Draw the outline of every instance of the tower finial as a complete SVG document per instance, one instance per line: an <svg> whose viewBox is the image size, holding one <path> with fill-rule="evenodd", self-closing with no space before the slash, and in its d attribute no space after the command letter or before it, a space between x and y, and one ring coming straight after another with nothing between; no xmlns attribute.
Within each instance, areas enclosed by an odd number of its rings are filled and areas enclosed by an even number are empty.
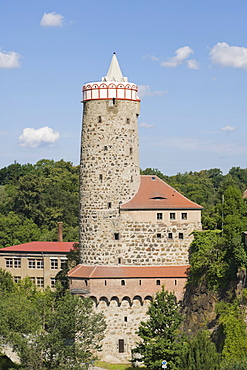
<svg viewBox="0 0 247 370"><path fill-rule="evenodd" d="M108 72L106 76L102 78L102 81L109 81L122 82L126 82L128 81L127 77L123 77L115 52L114 51L112 58L110 66Z"/></svg>

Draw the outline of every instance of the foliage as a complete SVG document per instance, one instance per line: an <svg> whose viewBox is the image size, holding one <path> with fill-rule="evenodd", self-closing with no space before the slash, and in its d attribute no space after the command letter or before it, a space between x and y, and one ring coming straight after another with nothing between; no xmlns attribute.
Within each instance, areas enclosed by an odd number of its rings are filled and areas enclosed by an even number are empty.
<svg viewBox="0 0 247 370"><path fill-rule="evenodd" d="M189 339L187 343L183 347L181 358L181 370L185 369L188 370L220 370L220 357L216 350L215 345L211 341L208 332L202 331L197 334L193 339Z"/></svg>
<svg viewBox="0 0 247 370"><path fill-rule="evenodd" d="M226 303L222 301L217 306L217 311L220 316L219 319L225 339L223 344L222 355L223 363L230 363L234 362L247 361L247 338L246 325L244 321L244 316L239 305L237 301L230 303Z"/></svg>
<svg viewBox="0 0 247 370"><path fill-rule="evenodd" d="M138 369L136 367L132 367L128 364L113 364L100 361L96 361L95 366L99 366L100 367L109 370L134 370ZM142 367L138 368L142 370L147 370L147 368L142 366Z"/></svg>
<svg viewBox="0 0 247 370"><path fill-rule="evenodd" d="M62 296L48 289L44 292L37 290L30 280L30 278L17 285L15 283L15 289L4 296L0 295L0 308L1 312L0 321L0 336L2 344L6 344L11 345L20 358L23 369L28 370L35 370L52 369L56 370L69 369L77 370L85 368L85 363L91 362L94 358L93 352L99 349L105 327L105 322L102 315L94 313L91 300L70 295L68 292Z"/></svg>
<svg viewBox="0 0 247 370"><path fill-rule="evenodd" d="M67 264L57 273L56 277L56 281L61 283L62 289L61 293L62 293L69 289L69 283L68 272L73 268L80 263L80 252L79 245L78 243L74 243L73 247L67 255Z"/></svg>
<svg viewBox="0 0 247 370"><path fill-rule="evenodd" d="M5 270L1 268L0 269L0 297L1 295L3 296L7 293L11 292L15 289L14 288L13 278L11 274Z"/></svg>
<svg viewBox="0 0 247 370"><path fill-rule="evenodd" d="M146 322L141 322L140 326L137 333L142 340L133 351L133 354L137 353L141 354L143 363L150 369L157 370L161 368L161 364L163 360L166 360L168 364L168 369L177 369L177 364L179 361L179 355L181 348L179 326L181 322L182 318L179 312L179 308L175 296L162 288L162 291L156 293L154 300L151 303L146 314L150 317Z"/></svg>

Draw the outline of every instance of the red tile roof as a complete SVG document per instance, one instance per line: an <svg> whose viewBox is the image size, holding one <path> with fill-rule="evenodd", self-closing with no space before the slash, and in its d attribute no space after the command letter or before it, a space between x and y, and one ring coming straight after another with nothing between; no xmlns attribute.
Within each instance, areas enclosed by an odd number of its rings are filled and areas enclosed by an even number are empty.
<svg viewBox="0 0 247 370"><path fill-rule="evenodd" d="M50 242L36 241L34 242L26 243L8 247L2 248L0 249L0 253L13 252L35 252L56 253L67 253L73 248L74 242Z"/></svg>
<svg viewBox="0 0 247 370"><path fill-rule="evenodd" d="M168 266L100 266L87 266L79 264L71 270L67 275L71 278L89 278L93 279L114 278L162 278L170 277L174 278L179 277L187 278L187 271L190 265Z"/></svg>
<svg viewBox="0 0 247 370"><path fill-rule="evenodd" d="M197 209L203 209L203 207L191 201L156 176L142 175L141 180L140 186L138 191L130 201L126 203L121 205L121 209L125 210L132 209Z"/></svg>

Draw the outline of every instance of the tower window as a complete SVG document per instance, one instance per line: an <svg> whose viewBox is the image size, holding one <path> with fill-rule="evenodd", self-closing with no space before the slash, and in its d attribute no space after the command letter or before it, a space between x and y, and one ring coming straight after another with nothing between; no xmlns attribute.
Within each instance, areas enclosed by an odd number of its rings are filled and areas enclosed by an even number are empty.
<svg viewBox="0 0 247 370"><path fill-rule="evenodd" d="M121 285L124 286L125 286L125 280L121 280Z"/></svg>
<svg viewBox="0 0 247 370"><path fill-rule="evenodd" d="M163 214L161 213L157 213L157 220L162 220L163 218Z"/></svg>
<svg viewBox="0 0 247 370"><path fill-rule="evenodd" d="M108 202L108 209L112 208L112 203L110 202Z"/></svg>
<svg viewBox="0 0 247 370"><path fill-rule="evenodd" d="M115 240L119 240L120 236L119 233L114 233L114 238Z"/></svg>
<svg viewBox="0 0 247 370"><path fill-rule="evenodd" d="M125 322L129 321L127 320L127 316L125 316L124 319Z"/></svg>
<svg viewBox="0 0 247 370"><path fill-rule="evenodd" d="M105 279L105 287L107 285L107 281Z"/></svg>
<svg viewBox="0 0 247 370"><path fill-rule="evenodd" d="M118 352L120 353L124 353L124 339L119 339L118 342Z"/></svg>
<svg viewBox="0 0 247 370"><path fill-rule="evenodd" d="M160 280L156 280L156 285L160 285Z"/></svg>
<svg viewBox="0 0 247 370"><path fill-rule="evenodd" d="M133 153L133 149L134 148L130 147L130 155L134 154Z"/></svg>
<svg viewBox="0 0 247 370"><path fill-rule="evenodd" d="M131 176L131 182L133 182L133 176Z"/></svg>
<svg viewBox="0 0 247 370"><path fill-rule="evenodd" d="M142 281L140 279L139 281L139 285L142 285Z"/></svg>
<svg viewBox="0 0 247 370"><path fill-rule="evenodd" d="M174 282L174 285L177 285L177 280L175 278Z"/></svg>
<svg viewBox="0 0 247 370"><path fill-rule="evenodd" d="M121 264L121 258L118 258L118 264Z"/></svg>
<svg viewBox="0 0 247 370"><path fill-rule="evenodd" d="M104 146L104 151L107 151L108 149L108 147L106 146Z"/></svg>
<svg viewBox="0 0 247 370"><path fill-rule="evenodd" d="M100 116L98 116L98 122L101 123L102 121L102 117Z"/></svg>
<svg viewBox="0 0 247 370"><path fill-rule="evenodd" d="M113 98L112 101L112 102L114 106L116 102L116 98Z"/></svg>
<svg viewBox="0 0 247 370"><path fill-rule="evenodd" d="M157 238L161 238L161 233L157 233Z"/></svg>
<svg viewBox="0 0 247 370"><path fill-rule="evenodd" d="M128 124L130 123L130 119L128 117L126 120L127 125Z"/></svg>
<svg viewBox="0 0 247 370"><path fill-rule="evenodd" d="M183 239L184 237L183 233L179 233L179 239Z"/></svg>
<svg viewBox="0 0 247 370"><path fill-rule="evenodd" d="M183 220L187 220L187 213L181 213L181 219Z"/></svg>
<svg viewBox="0 0 247 370"><path fill-rule="evenodd" d="M173 239L173 234L172 233L168 233L168 239Z"/></svg>
<svg viewBox="0 0 247 370"><path fill-rule="evenodd" d="M175 213L170 213L170 220L175 220L176 218L176 217Z"/></svg>
<svg viewBox="0 0 247 370"><path fill-rule="evenodd" d="M103 175L101 173L99 176L100 181L101 180L103 180Z"/></svg>

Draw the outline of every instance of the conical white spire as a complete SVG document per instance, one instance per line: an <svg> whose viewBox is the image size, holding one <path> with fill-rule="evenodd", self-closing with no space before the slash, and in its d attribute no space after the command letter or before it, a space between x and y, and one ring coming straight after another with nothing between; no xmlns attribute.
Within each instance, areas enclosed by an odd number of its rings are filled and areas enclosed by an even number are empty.
<svg viewBox="0 0 247 370"><path fill-rule="evenodd" d="M113 54L110 66L108 72L106 76L102 78L102 81L108 82L106 81L123 82L127 82L128 80L128 78L127 77L123 77L118 61L116 55L116 53L113 53Z"/></svg>

